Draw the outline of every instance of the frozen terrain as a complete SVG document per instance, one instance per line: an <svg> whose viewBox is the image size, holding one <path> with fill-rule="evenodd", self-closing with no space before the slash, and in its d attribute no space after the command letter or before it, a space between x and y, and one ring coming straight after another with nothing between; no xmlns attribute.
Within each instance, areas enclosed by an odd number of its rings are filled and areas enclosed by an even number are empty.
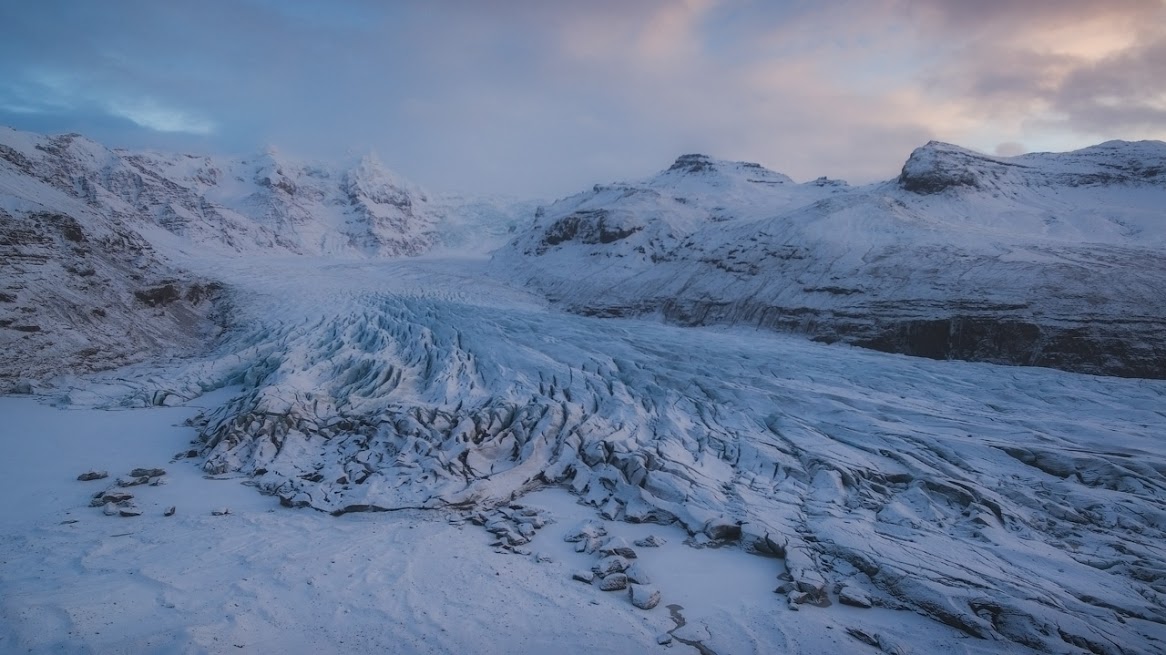
<svg viewBox="0 0 1166 655"><path fill-rule="evenodd" d="M238 476L287 505L335 513L432 509L439 515L502 505L543 487L564 487L590 505L593 518L672 526L694 546L721 545L755 554L755 571L770 589L764 600L770 639L818 611L845 630L852 611L839 606L839 591L854 592L877 607L918 613L935 621L920 633L970 650L998 651L1005 641L1048 652L1149 653L1163 645L1166 545L1166 462L1160 440L1166 383L896 356L744 330L678 328L648 321L577 317L550 310L537 298L490 281L472 259L339 264L329 260L264 260L261 266L202 259L231 281L241 325L212 357L118 370L115 374L62 383L60 399L75 406L142 406L195 401L208 390L242 385L228 400L209 404L195 419L204 471L215 476ZM912 634L885 634L884 641L911 644ZM661 583L680 572L658 571Z"/></svg>
<svg viewBox="0 0 1166 655"><path fill-rule="evenodd" d="M0 518L0 651L65 652L465 652L749 652L1156 653L1166 647L1166 381L888 354L771 331L771 323L728 313L671 323L677 307L697 297L733 304L767 280L786 289L792 261L826 276L817 286L864 285L862 293L800 291L795 296L861 301L887 293L898 313L933 317L968 298L954 295L952 235L980 262L955 272L978 294L1003 281L998 302L1016 298L1021 271L1035 290L1056 277L1067 292L1030 297L1043 326L1110 317L1133 332L1102 354L1123 375L1160 364L1151 331L1161 309L1160 171L1117 182L1084 177L1134 147L1109 143L1051 166L1047 154L1022 168L933 143L914 155L899 181L857 190L826 180L801 185L757 166L690 156L644 184L602 186L542 209L525 228L490 200L479 218L419 219L382 239L352 242L316 216L267 245L260 219L223 231L228 194L179 231L135 203L118 215L106 183L137 158L186 170L126 193L138 202L152 189L195 183L180 157L112 153L74 137L14 135L0 165L33 170L0 178L4 224L34 233L7 245L42 258L4 271L6 310L30 315L105 302L117 320L166 335L166 320L192 326L178 338L150 340L69 327L98 352L125 342L123 357L21 373L37 398L0 398L0 483L12 509ZM1113 247L1115 286L1090 315L1074 303L1101 278L1064 276L1045 261L1020 258L1021 242L1054 259ZM1079 212L1053 235L1022 211L999 225L987 199L1020 187L1020 200L1070 193ZM20 363L73 357L46 313L44 328L4 344ZM54 148L107 156L97 201L85 201L86 171L62 181L43 171L79 155L42 154ZM698 255L753 239L800 255L751 257L764 275ZM71 289L56 271L79 257L91 252L93 275L122 305ZM359 204L391 187L422 205L408 184L370 173L356 200L323 213L351 226ZM125 235L141 264L119 268L102 235ZM854 252L856 233L888 254L881 269ZM500 240L515 225L512 242L491 257L453 252ZM1109 205L1139 236L1091 223ZM281 164L297 195L319 179ZM383 258L392 243L415 244L420 257ZM867 312L850 317L869 326L892 315ZM77 481L89 469L106 470L109 478ZM994 325L1021 310L995 308ZM1105 367L1082 357L1064 368ZM666 290L678 304L657 304Z"/></svg>

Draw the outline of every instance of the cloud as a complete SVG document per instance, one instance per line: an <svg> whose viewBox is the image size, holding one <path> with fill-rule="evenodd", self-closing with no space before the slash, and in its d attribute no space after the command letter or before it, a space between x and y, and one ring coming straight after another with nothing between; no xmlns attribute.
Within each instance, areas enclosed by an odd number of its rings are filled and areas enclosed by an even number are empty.
<svg viewBox="0 0 1166 655"><path fill-rule="evenodd" d="M1054 150L1109 138L1166 137L1162 2L1134 0L983 0L840 0L826 4L765 0L597 0L585 3L447 1L442 3L310 2L291 0L209 0L196 5L133 0L111 3L0 3L0 119L39 129L69 131L95 125L94 137L114 145L179 143L228 152L258 150L269 142L308 157L339 157L351 149L379 151L390 167L430 188L546 195L569 193L599 181L648 175L687 150L761 162L803 180L825 174L861 182L892 177L913 148L934 137L988 150L1012 141Z"/></svg>
<svg viewBox="0 0 1166 655"><path fill-rule="evenodd" d="M118 99L109 100L105 104L110 114L125 118L140 126L160 132L175 132L207 135L215 132L215 124L209 120L195 116L187 112L163 106L148 98L134 100Z"/></svg>
<svg viewBox="0 0 1166 655"><path fill-rule="evenodd" d="M1166 4L1158 0L1119 0L1103 3L1073 0L971 3L946 1L928 3L923 23L951 42L950 49L922 73L923 85L936 95L958 99L966 108L966 113L996 123L998 133L1048 139L1053 133L1074 141L1166 136L1166 57Z"/></svg>
<svg viewBox="0 0 1166 655"><path fill-rule="evenodd" d="M1015 142L1005 142L997 145L994 151L996 155L1004 157L1010 157L1024 154L1028 151L1023 144Z"/></svg>

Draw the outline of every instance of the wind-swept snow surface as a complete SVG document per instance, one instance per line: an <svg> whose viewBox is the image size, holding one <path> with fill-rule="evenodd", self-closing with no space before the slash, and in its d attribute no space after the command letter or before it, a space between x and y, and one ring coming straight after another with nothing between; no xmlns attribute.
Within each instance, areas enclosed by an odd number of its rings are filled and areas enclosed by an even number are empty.
<svg viewBox="0 0 1166 655"><path fill-rule="evenodd" d="M133 370L73 386L73 403L150 404L176 402L225 385L244 385L238 396L196 419L209 474L241 473L286 504L340 513L411 508L468 509L496 506L543 486L564 485L609 519L678 524L696 544L729 544L776 559L756 558L757 573L786 588L771 600L774 621L793 621L832 602L865 598L878 607L915 611L976 638L1005 641L1051 652L1150 653L1166 644L1166 459L1161 441L1166 384L1156 381L1092 377L1046 370L908 358L749 331L677 328L646 321L589 319L546 310L538 300L482 277L473 262L421 261L350 265L297 259L234 270L224 261L215 268L233 280L244 323L222 350L208 360Z"/></svg>

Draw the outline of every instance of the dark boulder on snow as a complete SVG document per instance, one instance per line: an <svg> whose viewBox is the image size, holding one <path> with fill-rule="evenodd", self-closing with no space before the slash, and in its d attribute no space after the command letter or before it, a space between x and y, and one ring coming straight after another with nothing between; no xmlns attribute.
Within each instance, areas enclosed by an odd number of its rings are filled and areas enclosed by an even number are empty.
<svg viewBox="0 0 1166 655"><path fill-rule="evenodd" d="M166 474L166 470L159 468L135 468L130 472L130 476L137 478L144 477L149 478L158 477Z"/></svg>
<svg viewBox="0 0 1166 655"><path fill-rule="evenodd" d="M637 584L629 585L629 594L632 604L636 607L645 610L649 610L657 606L661 599L661 594L657 589L643 585Z"/></svg>
<svg viewBox="0 0 1166 655"><path fill-rule="evenodd" d="M625 589L628 583L627 578L623 573L614 573L603 578L599 584L600 591L616 591Z"/></svg>

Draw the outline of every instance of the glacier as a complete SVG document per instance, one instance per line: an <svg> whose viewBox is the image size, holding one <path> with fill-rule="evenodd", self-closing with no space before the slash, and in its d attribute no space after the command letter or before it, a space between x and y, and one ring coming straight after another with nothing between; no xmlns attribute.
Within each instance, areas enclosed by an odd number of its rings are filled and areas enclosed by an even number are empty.
<svg viewBox="0 0 1166 655"><path fill-rule="evenodd" d="M119 409L178 406L215 398L190 418L200 470L212 478L235 476L286 507L319 510L321 520L341 521L354 514L467 516L566 488L590 517L613 525L666 526L693 548L747 554L756 574L777 589L763 611L778 627L816 612L854 622L841 599L863 599L875 609L925 617L969 652L1152 653L1166 641L1166 455L1161 442L1166 390L1161 372L1162 236L1160 144L1107 144L1068 155L1029 155L1009 162L936 143L913 154L899 180L857 188L827 178L802 184L754 165L689 155L645 182L609 184L534 210L492 211L479 227L462 218L459 244L510 240L492 254L441 251L440 218L421 220L383 240L374 226L395 229L366 206L429 203L402 181L380 183L367 160L345 187L358 198L322 222L309 210L298 230L264 241L271 218L238 225L190 220L179 230L162 209L144 226L79 201L46 181L7 176L4 210L26 218L31 204L140 235L163 273L216 284L214 330L109 371L63 369L36 379L36 390L62 407ZM996 324L1037 324L1048 353L1058 330L1095 329L1096 358L1072 349L1020 362L1001 347L964 357L945 351L928 358L861 348L912 321L950 320L955 311ZM263 163L262 194L304 193L318 177ZM891 648L861 629L847 643L853 648ZM791 335L771 329L792 315L802 322Z"/></svg>

